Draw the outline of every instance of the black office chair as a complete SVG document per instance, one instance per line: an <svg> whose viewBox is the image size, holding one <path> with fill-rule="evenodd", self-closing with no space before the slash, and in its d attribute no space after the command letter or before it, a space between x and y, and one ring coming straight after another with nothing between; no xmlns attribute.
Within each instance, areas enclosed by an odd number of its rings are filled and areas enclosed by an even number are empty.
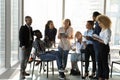
<svg viewBox="0 0 120 80"><path fill-rule="evenodd" d="M120 66L120 60L115 60L117 61L112 61L111 70L111 78L112 78L113 66L114 62L115 64L119 64ZM120 52L119 50L119 54L120 56Z"/></svg>

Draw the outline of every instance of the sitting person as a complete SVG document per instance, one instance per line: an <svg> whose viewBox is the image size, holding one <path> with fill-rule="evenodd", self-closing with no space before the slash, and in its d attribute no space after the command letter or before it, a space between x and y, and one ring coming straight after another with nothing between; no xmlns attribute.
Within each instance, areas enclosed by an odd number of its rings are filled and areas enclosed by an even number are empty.
<svg viewBox="0 0 120 80"><path fill-rule="evenodd" d="M83 54L82 56L80 50L83 49L85 48L83 47L85 47L83 42L82 41L82 36L81 32L77 31L75 35L75 37L77 40L72 46L72 50L76 52L74 53L72 53L71 56L71 64L72 68L70 74L73 75L80 75L80 73L77 63L80 59L81 61L81 56L83 60L85 57Z"/></svg>
<svg viewBox="0 0 120 80"><path fill-rule="evenodd" d="M37 31L34 31L34 33L36 37L35 42L34 40L33 46L34 50L32 55L30 59L28 59L32 61L35 57L36 55L39 59L40 57L41 62L43 60L56 60L57 62L58 69L60 72L59 73L60 79L64 79L65 78L61 76L61 73L64 73L64 71L60 70L62 65L60 62L62 62L59 60L62 60L58 57L60 56L59 53L60 55L59 51L45 51L45 43L41 40L42 36L41 32L39 30L35 30ZM40 62L40 61L39 60L39 62Z"/></svg>
<svg viewBox="0 0 120 80"><path fill-rule="evenodd" d="M52 44L55 48L56 47L55 43L56 39L57 29L56 29L52 20L51 20L47 21L47 22L45 26L45 35L44 33L45 36L44 41L47 43L46 46L48 48L52 47Z"/></svg>

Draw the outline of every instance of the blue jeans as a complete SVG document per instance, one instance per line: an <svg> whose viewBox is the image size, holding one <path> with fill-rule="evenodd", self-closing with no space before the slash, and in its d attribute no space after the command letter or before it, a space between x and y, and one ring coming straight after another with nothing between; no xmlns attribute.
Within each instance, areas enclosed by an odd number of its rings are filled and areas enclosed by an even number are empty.
<svg viewBox="0 0 120 80"><path fill-rule="evenodd" d="M67 59L69 51L70 50L64 50L60 47L58 47L60 60L60 63L61 65L62 63L61 68L65 69L67 64Z"/></svg>
<svg viewBox="0 0 120 80"><path fill-rule="evenodd" d="M98 62L98 58L99 48L99 43L95 41L94 40L93 45L95 53L95 57L97 63Z"/></svg>
<svg viewBox="0 0 120 80"><path fill-rule="evenodd" d="M59 53L60 55L59 51L50 51L52 52L43 53L45 54L40 54L39 56L41 60L56 60L58 68L59 69L60 69L62 64L59 62L61 62L60 59L61 61L60 57Z"/></svg>
<svg viewBox="0 0 120 80"><path fill-rule="evenodd" d="M95 42L94 40L93 45L95 53L96 65L96 77L98 77L98 58L100 45L99 44L96 40Z"/></svg>

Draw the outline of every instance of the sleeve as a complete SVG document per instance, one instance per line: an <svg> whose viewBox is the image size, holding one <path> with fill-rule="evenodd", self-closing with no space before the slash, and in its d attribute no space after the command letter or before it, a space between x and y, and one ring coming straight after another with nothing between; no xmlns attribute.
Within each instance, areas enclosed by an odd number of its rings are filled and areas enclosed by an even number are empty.
<svg viewBox="0 0 120 80"><path fill-rule="evenodd" d="M45 30L45 37L48 36L48 27L46 25Z"/></svg>
<svg viewBox="0 0 120 80"><path fill-rule="evenodd" d="M86 41L85 35L86 36L87 36L86 33L86 32L85 30L83 37L84 35L83 40L85 43Z"/></svg>
<svg viewBox="0 0 120 80"><path fill-rule="evenodd" d="M54 28L54 34L53 32L54 37L53 40L55 43L56 33L57 35L57 30L58 29Z"/></svg>
<svg viewBox="0 0 120 80"><path fill-rule="evenodd" d="M108 29L104 35L104 38L102 40L105 42L103 43L107 45L110 41L111 35L111 31L109 30Z"/></svg>
<svg viewBox="0 0 120 80"><path fill-rule="evenodd" d="M85 49L85 46L83 42L81 44L81 49Z"/></svg>
<svg viewBox="0 0 120 80"><path fill-rule="evenodd" d="M38 42L36 38L34 42L33 41L33 46L35 50L34 52L40 52L39 49Z"/></svg>
<svg viewBox="0 0 120 80"><path fill-rule="evenodd" d="M73 28L71 27L68 34L69 37L73 37Z"/></svg>
<svg viewBox="0 0 120 80"><path fill-rule="evenodd" d="M19 38L21 46L25 46L25 30L24 26L21 26L20 30L19 31Z"/></svg>

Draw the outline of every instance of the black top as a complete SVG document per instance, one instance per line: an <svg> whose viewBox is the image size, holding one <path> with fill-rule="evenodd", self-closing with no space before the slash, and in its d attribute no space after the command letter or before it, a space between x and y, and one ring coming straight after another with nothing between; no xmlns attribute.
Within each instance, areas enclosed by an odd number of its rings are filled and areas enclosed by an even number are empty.
<svg viewBox="0 0 120 80"><path fill-rule="evenodd" d="M47 28L45 30L45 37L47 37L50 41L54 41L55 43L55 41L57 30L56 28L51 29Z"/></svg>
<svg viewBox="0 0 120 80"><path fill-rule="evenodd" d="M25 48L29 47L33 41L33 31L31 26L30 29L29 29L27 25L24 25L23 27L22 25L19 31L19 35L20 47L25 46ZM30 40L30 32L31 34L32 40Z"/></svg>

